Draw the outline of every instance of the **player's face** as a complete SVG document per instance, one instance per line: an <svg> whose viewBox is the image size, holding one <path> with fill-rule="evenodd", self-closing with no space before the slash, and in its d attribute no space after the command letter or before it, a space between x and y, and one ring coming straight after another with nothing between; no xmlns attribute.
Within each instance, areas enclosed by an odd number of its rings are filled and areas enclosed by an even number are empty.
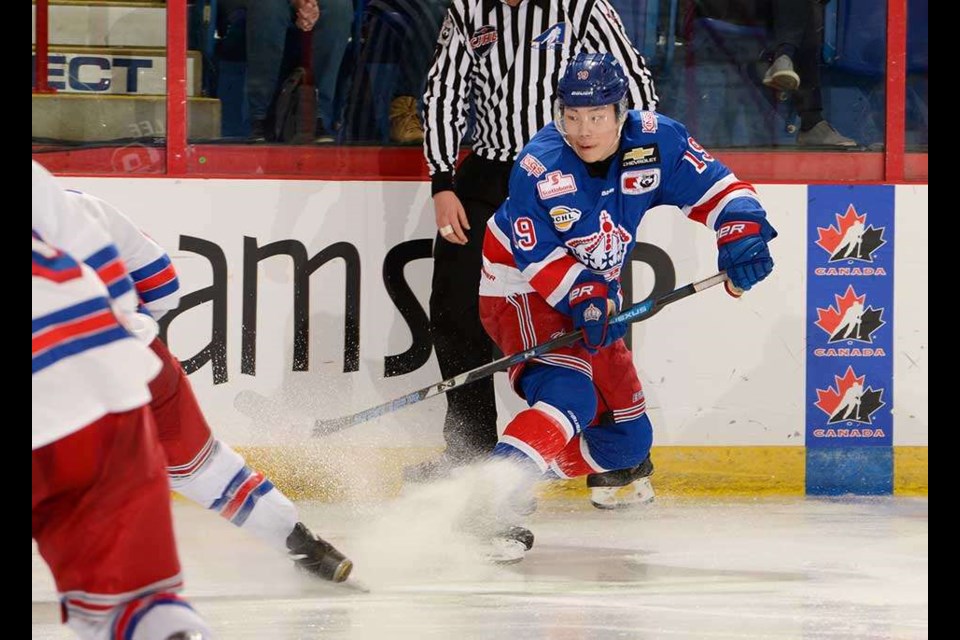
<svg viewBox="0 0 960 640"><path fill-rule="evenodd" d="M565 107L563 114L563 127L568 142L580 158L586 162L591 163L606 159L616 151L619 141L619 123L616 117L615 105L605 105L598 107Z"/></svg>

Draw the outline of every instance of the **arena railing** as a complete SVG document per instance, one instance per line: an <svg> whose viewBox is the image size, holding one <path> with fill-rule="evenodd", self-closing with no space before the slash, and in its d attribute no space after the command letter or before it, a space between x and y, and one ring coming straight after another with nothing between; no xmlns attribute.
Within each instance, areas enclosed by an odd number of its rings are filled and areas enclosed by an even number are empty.
<svg viewBox="0 0 960 640"><path fill-rule="evenodd" d="M352 180L428 180L427 169L420 146L309 146L220 144L210 141L188 140L187 0L166 0L166 134L153 142L94 143L65 146L34 141L33 156L55 173L67 175L136 175L140 176ZM799 184L838 183L928 183L928 153L906 151L906 112L907 0L887 0L887 49L885 77L885 126L882 149L846 152L769 149L727 149L714 147L710 150L742 178L756 183L795 183ZM48 0L36 0L36 70L35 94L53 91L47 84Z"/></svg>

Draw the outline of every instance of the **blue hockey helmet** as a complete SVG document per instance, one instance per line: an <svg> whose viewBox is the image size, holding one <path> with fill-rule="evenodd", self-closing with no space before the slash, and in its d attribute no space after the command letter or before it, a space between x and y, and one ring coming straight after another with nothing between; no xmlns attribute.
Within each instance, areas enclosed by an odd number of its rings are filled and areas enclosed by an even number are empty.
<svg viewBox="0 0 960 640"><path fill-rule="evenodd" d="M558 86L558 101L562 107L590 107L621 103L626 95L629 83L618 60L610 53L591 53L581 52L568 64Z"/></svg>

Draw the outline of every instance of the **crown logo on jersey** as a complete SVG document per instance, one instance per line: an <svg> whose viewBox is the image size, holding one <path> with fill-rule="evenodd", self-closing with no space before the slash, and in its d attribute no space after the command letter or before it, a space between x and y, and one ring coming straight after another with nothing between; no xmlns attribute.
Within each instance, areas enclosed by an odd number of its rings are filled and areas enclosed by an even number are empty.
<svg viewBox="0 0 960 640"><path fill-rule="evenodd" d="M837 227L817 228L818 236L816 243L830 255L829 262L849 260L873 263L873 253L886 242L883 238L884 227L877 228L865 225L867 215L858 213L851 203L844 214L835 214Z"/></svg>
<svg viewBox="0 0 960 640"><path fill-rule="evenodd" d="M814 324L829 335L828 343L843 341L854 341L873 344L872 334L880 327L885 324L882 318L883 309L875 309L869 306L865 307L866 295L858 295L850 284L843 296L834 294L836 307L830 306L825 309L817 307L818 320Z"/></svg>
<svg viewBox="0 0 960 640"><path fill-rule="evenodd" d="M590 322L597 322L602 318L602 314L599 308L594 304L592 303L584 310L583 315L584 320Z"/></svg>
<svg viewBox="0 0 960 640"><path fill-rule="evenodd" d="M586 236L579 237L568 240L565 244L579 261L593 271L603 273L608 280L618 276L628 247L634 238L623 226L615 225L610 215L606 210L601 210L599 217L599 230Z"/></svg>
<svg viewBox="0 0 960 640"><path fill-rule="evenodd" d="M830 387L824 390L818 388L816 391L818 398L814 405L829 416L828 425L840 422L855 422L865 424L872 424L871 416L885 404L882 400L883 389L875 390L868 386L864 389L865 376L857 376L852 366L848 366L844 376L834 376L836 388Z"/></svg>

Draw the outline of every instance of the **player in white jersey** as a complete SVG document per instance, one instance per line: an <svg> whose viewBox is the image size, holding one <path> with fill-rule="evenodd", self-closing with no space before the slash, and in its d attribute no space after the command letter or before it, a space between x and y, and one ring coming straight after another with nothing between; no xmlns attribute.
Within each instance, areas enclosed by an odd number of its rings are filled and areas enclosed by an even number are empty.
<svg viewBox="0 0 960 640"><path fill-rule="evenodd" d="M91 268L33 237L32 280L32 535L55 580L65 623L84 640L195 638L213 638L205 623L177 593L183 585L176 548L164 458L149 405L149 382L162 366L154 354L127 331L114 312L106 288Z"/></svg>
<svg viewBox="0 0 960 640"><path fill-rule="evenodd" d="M559 84L555 120L540 130L523 149L510 176L509 197L488 222L484 243L479 305L483 326L504 353L518 353L562 333L581 329L583 340L511 368L508 376L515 390L529 405L508 423L494 450L494 455L521 462L534 478L543 473L564 479L624 469L624 480L641 479L654 437L633 355L623 340L627 324L608 322L621 308L620 279L636 241L637 230L647 210L658 205L674 205L691 220L706 226L717 233L718 268L727 272L730 293L738 295L767 277L774 267L767 243L777 236L751 184L743 182L699 145L682 124L656 112L627 110L623 102L628 82L615 58L607 54L580 54L569 63ZM529 549L533 535L514 536Z"/></svg>
<svg viewBox="0 0 960 640"><path fill-rule="evenodd" d="M179 304L180 290L176 273L168 254L115 207L95 196L68 190L63 193L70 210L52 218L34 210L34 228L44 239L73 253L98 270L121 305L135 321L129 322L164 364L160 372L150 383L151 405L166 456L171 488L259 537L278 550L288 553L299 567L326 580L340 582L348 578L353 563L329 543L312 533L299 519L297 507L262 473L248 466L243 457L222 440L213 435L179 361L157 335L156 320ZM135 312L137 304L151 316ZM34 172L44 169L34 162Z"/></svg>

